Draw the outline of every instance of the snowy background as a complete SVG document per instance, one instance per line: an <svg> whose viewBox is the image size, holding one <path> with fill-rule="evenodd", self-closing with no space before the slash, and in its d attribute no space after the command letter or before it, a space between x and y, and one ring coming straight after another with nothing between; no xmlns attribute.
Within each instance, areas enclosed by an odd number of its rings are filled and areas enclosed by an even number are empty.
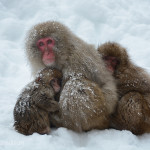
<svg viewBox="0 0 150 150"><path fill-rule="evenodd" d="M95 45L96 47L101 44L107 41L115 41L120 43L127 48L130 55L134 62L150 71L150 0L0 0L0 150L11 150L9 149L20 150L33 149L33 147L37 150L48 150L46 149L55 150L107 150L150 150L150 134L145 134L141 136L134 136L131 132L127 131L106 130L100 131L91 131L87 133L78 134L69 130L62 128L57 129L52 131L51 135L42 135L34 134L30 136L25 136L18 133L13 129L13 109L18 95L23 87L32 80L29 67L24 54L24 41L26 33L32 25L43 21L52 20L60 21L68 26L73 32L86 41Z"/></svg>

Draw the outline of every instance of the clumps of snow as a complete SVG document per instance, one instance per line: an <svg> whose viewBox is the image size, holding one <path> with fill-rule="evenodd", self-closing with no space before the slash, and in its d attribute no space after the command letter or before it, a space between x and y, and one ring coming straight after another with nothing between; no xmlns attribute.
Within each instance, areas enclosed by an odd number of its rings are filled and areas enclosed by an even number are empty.
<svg viewBox="0 0 150 150"><path fill-rule="evenodd" d="M27 95L24 100L25 101L20 101L18 105L15 109L16 112L23 115L21 116L23 117L24 116L23 113L24 114L27 109L28 107L29 109L29 101L30 97L31 96Z"/></svg>
<svg viewBox="0 0 150 150"><path fill-rule="evenodd" d="M26 111L29 110L30 110L31 96L32 93L33 95L32 91L38 88L39 86L40 85L35 82L32 82L28 84L22 91L18 98L18 101L15 107L15 111L19 113L23 117Z"/></svg>
<svg viewBox="0 0 150 150"><path fill-rule="evenodd" d="M36 88L40 87L38 86L40 85L35 82L34 81L32 86Z"/></svg>

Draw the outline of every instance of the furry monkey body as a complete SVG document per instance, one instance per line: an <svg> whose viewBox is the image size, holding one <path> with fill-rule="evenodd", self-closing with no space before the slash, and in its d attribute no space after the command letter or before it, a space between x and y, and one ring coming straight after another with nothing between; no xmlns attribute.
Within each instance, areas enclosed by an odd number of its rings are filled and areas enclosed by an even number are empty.
<svg viewBox="0 0 150 150"><path fill-rule="evenodd" d="M20 133L27 135L33 134L35 132L42 134L48 134L50 131L50 113L55 113L53 112L59 111L59 105L57 101L54 100L56 96L60 90L60 83L57 81L60 81L62 77L62 73L55 69L52 69L46 68L39 72L39 73L35 80L30 83L24 88L22 92L19 96L14 109L14 122L15 120L14 126L16 130Z"/></svg>
<svg viewBox="0 0 150 150"><path fill-rule="evenodd" d="M59 101L61 113L60 122L61 126L67 127L76 131L81 131L88 130L96 128L103 129L108 127L108 123L101 125L105 122L109 122L109 117L114 111L116 105L117 99L116 87L113 78L109 72L105 67L104 63L101 58L101 57L95 49L93 45L88 44L76 36L65 26L58 22L54 22L51 21L39 24L33 27L29 32L26 43L26 50L28 59L31 66L32 72L34 74L43 67L48 66L55 67L62 71L63 75L63 81L62 90L60 96L60 101ZM87 108L86 115L82 116L82 112L80 115L75 115L82 107ZM106 113L96 113L95 115L91 113L93 111L88 111L88 109L94 109L99 111L103 111L102 106ZM97 120L96 118L101 118L97 126L92 124ZM75 85L85 85L78 88L73 86L72 83L75 83ZM82 99L87 99L88 103L80 103ZM88 88L95 88L93 93L89 90L84 90ZM84 116L87 122L81 123ZM94 106L90 106L89 102L92 101ZM78 107L71 107L77 104L78 104ZM85 124L89 124L89 127L85 127ZM99 105L97 105L97 100L99 101ZM68 122L69 125L66 125L65 122ZM55 125L59 126L56 121ZM74 99L71 102L70 99ZM89 105L89 107L84 107L87 106ZM90 116L90 119L87 118Z"/></svg>

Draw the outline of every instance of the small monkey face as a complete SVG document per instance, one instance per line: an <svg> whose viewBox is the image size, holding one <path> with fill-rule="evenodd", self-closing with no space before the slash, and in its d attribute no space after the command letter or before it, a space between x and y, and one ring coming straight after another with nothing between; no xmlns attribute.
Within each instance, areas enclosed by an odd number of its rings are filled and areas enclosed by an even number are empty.
<svg viewBox="0 0 150 150"><path fill-rule="evenodd" d="M55 62L55 55L53 49L54 45L55 47L55 43L54 39L53 39L49 37L45 37L47 38L42 38L37 41L37 46L40 51L41 51L42 55L42 59L43 63L47 66L52 66Z"/></svg>
<svg viewBox="0 0 150 150"><path fill-rule="evenodd" d="M59 70L52 68L54 69L51 69L47 67L46 67L37 74L37 77L35 81L38 83L40 83L46 86L46 87L53 88L54 92L56 92L56 93L60 91L61 84L62 74Z"/></svg>
<svg viewBox="0 0 150 150"><path fill-rule="evenodd" d="M107 68L110 72L114 73L118 64L119 64L119 62L116 57L110 56L106 56L103 58L104 60Z"/></svg>
<svg viewBox="0 0 150 150"><path fill-rule="evenodd" d="M58 93L60 90L60 82L57 78L53 78L50 82L50 84L53 88L56 93Z"/></svg>

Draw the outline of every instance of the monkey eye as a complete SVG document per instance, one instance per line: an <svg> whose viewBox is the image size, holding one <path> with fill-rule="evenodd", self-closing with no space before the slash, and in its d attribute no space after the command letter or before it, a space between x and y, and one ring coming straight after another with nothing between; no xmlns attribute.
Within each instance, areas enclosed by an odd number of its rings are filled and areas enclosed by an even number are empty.
<svg viewBox="0 0 150 150"><path fill-rule="evenodd" d="M50 85L53 86L55 84L56 80L54 77L51 81L50 79Z"/></svg>
<svg viewBox="0 0 150 150"><path fill-rule="evenodd" d="M53 42L50 38L47 42L47 44L51 44Z"/></svg>
<svg viewBox="0 0 150 150"><path fill-rule="evenodd" d="M116 60L114 59L111 61L114 63L116 63Z"/></svg>
<svg viewBox="0 0 150 150"><path fill-rule="evenodd" d="M45 44L43 42L39 42L39 46L43 46Z"/></svg>

